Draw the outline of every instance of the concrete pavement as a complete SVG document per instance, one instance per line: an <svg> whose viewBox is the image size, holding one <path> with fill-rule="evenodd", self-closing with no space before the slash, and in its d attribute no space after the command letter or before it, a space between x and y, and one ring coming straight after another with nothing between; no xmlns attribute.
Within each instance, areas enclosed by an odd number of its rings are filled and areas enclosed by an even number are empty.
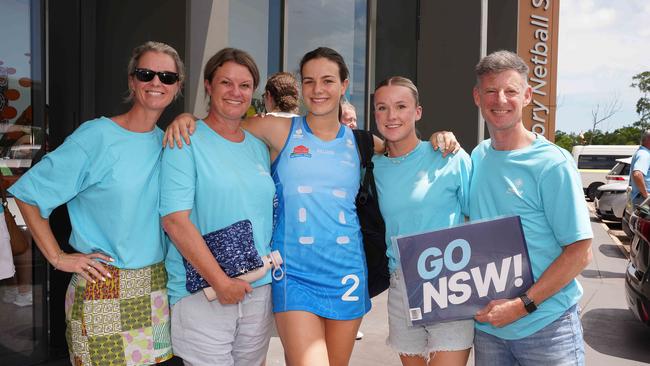
<svg viewBox="0 0 650 366"><path fill-rule="evenodd" d="M648 347L650 338L650 330L635 319L627 308L624 289L624 275L627 262L626 256L625 243L614 239L608 234L608 228L592 215L592 228L594 232L594 238L592 246L594 257L592 262L579 277L584 289L584 295L581 302L586 354L586 365L595 366L632 366L650 364L650 351ZM355 366L374 366L378 365L393 366L401 365L398 356L384 343L388 332L386 306L387 292L373 299L373 308L364 319L360 329L365 335L362 340L356 342L350 365ZM281 345L279 338L272 338L267 362L268 366L285 365ZM468 365L473 365L472 354Z"/></svg>

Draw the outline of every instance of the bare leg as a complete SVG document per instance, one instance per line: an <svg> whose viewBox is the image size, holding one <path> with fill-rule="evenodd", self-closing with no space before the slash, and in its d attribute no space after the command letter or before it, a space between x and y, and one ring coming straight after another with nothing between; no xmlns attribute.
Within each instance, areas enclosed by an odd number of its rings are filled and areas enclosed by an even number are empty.
<svg viewBox="0 0 650 366"><path fill-rule="evenodd" d="M286 362L288 366L329 366L328 357L328 348L325 339L325 320L314 314L303 311L289 311L275 314L276 323L278 331L285 353Z"/></svg>
<svg viewBox="0 0 650 366"><path fill-rule="evenodd" d="M455 351L440 351L435 353L430 354L430 360L428 366L466 366L470 352L470 348L465 350Z"/></svg>
<svg viewBox="0 0 650 366"><path fill-rule="evenodd" d="M351 320L337 320L325 319L325 336L330 366L348 366L355 342L356 336L362 320L362 318Z"/></svg>
<svg viewBox="0 0 650 366"><path fill-rule="evenodd" d="M421 357L421 356L407 355L400 355L400 359L402 363L403 366L427 366L427 364L425 358Z"/></svg>

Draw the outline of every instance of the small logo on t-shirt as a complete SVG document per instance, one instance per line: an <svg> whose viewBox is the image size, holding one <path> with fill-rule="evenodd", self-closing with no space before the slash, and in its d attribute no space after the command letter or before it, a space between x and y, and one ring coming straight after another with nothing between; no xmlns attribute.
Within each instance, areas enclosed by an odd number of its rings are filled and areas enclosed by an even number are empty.
<svg viewBox="0 0 650 366"><path fill-rule="evenodd" d="M298 128L299 129L296 129L293 135L293 138L297 138L300 139L304 137L302 129Z"/></svg>
<svg viewBox="0 0 650 366"><path fill-rule="evenodd" d="M310 154L309 149L309 148L303 145L297 145L299 146L295 146L291 154L290 153L290 158L303 157L311 158L312 154Z"/></svg>
<svg viewBox="0 0 650 366"><path fill-rule="evenodd" d="M512 180L508 178L505 179L508 181L508 186L507 193L513 194L519 197L522 197L524 193L523 188L524 183L522 179L520 178L516 178Z"/></svg>

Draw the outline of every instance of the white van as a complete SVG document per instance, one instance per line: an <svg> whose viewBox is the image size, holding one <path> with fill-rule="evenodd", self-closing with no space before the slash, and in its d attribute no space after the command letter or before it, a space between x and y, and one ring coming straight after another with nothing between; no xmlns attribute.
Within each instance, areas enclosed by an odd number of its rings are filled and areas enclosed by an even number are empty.
<svg viewBox="0 0 650 366"><path fill-rule="evenodd" d="M577 164L578 169L581 174L583 189L588 198L593 201L597 193L598 186L605 184L607 174L618 161L615 160L632 156L640 146L638 145L579 145L573 147L572 154Z"/></svg>

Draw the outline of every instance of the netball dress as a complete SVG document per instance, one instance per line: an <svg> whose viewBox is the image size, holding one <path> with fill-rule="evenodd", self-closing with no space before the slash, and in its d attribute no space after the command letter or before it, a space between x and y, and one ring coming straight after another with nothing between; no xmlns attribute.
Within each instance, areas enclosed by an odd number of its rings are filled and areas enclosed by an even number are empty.
<svg viewBox="0 0 650 366"><path fill-rule="evenodd" d="M272 165L272 173L278 196L276 211L277 221L273 237L273 248L280 251L284 261L283 267L285 274L280 280L273 279L273 299L274 313L295 310L307 311L329 319L348 320L361 317L371 308L367 288L367 273L361 233L354 203L360 180L360 165L352 130L342 125L334 141L323 141L313 135L304 117L294 117L290 132L283 149Z"/></svg>

